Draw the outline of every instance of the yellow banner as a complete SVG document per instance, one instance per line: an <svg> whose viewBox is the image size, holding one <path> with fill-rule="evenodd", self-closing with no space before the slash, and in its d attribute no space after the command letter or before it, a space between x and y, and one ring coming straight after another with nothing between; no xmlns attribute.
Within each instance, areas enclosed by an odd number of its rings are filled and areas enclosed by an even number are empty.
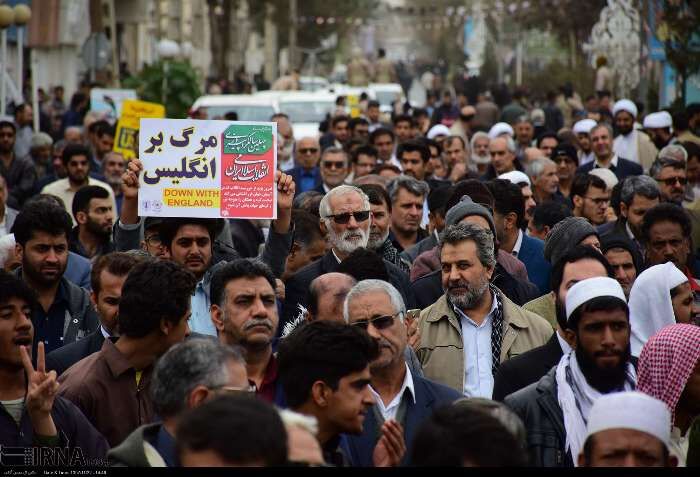
<svg viewBox="0 0 700 477"><path fill-rule="evenodd" d="M140 118L165 118L165 107L161 104L148 102L137 100L125 100L122 104L122 114L117 125L113 150L123 155L125 160L129 160L135 157L138 149L138 143L137 139L138 135Z"/></svg>

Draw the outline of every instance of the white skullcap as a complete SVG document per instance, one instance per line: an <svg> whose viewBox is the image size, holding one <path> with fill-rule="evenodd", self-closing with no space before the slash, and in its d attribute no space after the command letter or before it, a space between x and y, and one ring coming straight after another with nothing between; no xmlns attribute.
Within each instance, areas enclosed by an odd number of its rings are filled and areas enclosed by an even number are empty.
<svg viewBox="0 0 700 477"><path fill-rule="evenodd" d="M606 168L596 168L589 171L589 174L597 176L605 182L607 190L611 190L619 181L617 177L610 169Z"/></svg>
<svg viewBox="0 0 700 477"><path fill-rule="evenodd" d="M614 104L613 109L613 116L617 115L617 113L621 111L625 111L631 114L636 119L638 112L636 105L631 100L627 99L621 99Z"/></svg>
<svg viewBox="0 0 700 477"><path fill-rule="evenodd" d="M450 130L445 125L441 124L436 124L429 130L427 134L427 138L432 140L436 137L441 135L448 136L450 135Z"/></svg>
<svg viewBox="0 0 700 477"><path fill-rule="evenodd" d="M489 131L488 135L490 139L493 139L500 136L507 133L510 137L514 136L514 131L512 127L507 123L503 122L500 122L493 125Z"/></svg>
<svg viewBox="0 0 700 477"><path fill-rule="evenodd" d="M593 127L597 125L596 121L592 119L584 119L579 121L574 124L573 129L574 134L589 134Z"/></svg>
<svg viewBox="0 0 700 477"><path fill-rule="evenodd" d="M607 277L595 277L580 281L573 285L569 290L566 297L566 316L568 320L576 309L581 305L595 298L602 297L611 297L618 298L626 304L625 294L619 283L614 279Z"/></svg>
<svg viewBox="0 0 700 477"><path fill-rule="evenodd" d="M644 393L637 391L628 391L605 394L599 397L594 403L589 413L586 438L601 431L612 429L631 429L647 433L662 441L667 447L670 441L671 413L664 402Z"/></svg>
<svg viewBox="0 0 700 477"><path fill-rule="evenodd" d="M514 170L500 175L496 178L503 179L507 180L516 185L522 182L524 182L531 186L531 182L528 176L524 173L518 170Z"/></svg>
<svg viewBox="0 0 700 477"><path fill-rule="evenodd" d="M657 129L668 128L672 128L672 118L670 114L666 111L661 111L659 112L651 113L644 118L643 125L644 128Z"/></svg>

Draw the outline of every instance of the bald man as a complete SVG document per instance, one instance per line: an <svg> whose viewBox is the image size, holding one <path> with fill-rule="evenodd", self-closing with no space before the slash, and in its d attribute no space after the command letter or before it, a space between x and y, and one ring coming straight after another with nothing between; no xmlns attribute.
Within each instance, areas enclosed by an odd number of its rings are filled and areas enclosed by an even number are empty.
<svg viewBox="0 0 700 477"><path fill-rule="evenodd" d="M309 303L307 319L309 321L324 320L344 323L343 314L343 305L345 298L352 287L356 284L356 280L352 277L343 273L331 272L319 276L312 281L309 288Z"/></svg>

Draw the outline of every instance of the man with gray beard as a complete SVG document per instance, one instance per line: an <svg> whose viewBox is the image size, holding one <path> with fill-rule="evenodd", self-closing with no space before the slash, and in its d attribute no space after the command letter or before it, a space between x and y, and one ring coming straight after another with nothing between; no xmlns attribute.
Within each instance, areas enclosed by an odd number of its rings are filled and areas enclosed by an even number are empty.
<svg viewBox="0 0 700 477"><path fill-rule="evenodd" d="M454 388L468 397L491 398L495 375L501 362L539 346L544 345L553 333L553 329L547 321L535 314L524 310L512 302L496 287L490 283L496 265L493 235L489 230L470 223L459 223L446 228L440 241L439 248L444 295L436 302L421 312L419 323L421 342L416 351L427 378Z"/></svg>
<svg viewBox="0 0 700 477"><path fill-rule="evenodd" d="M322 258L304 267L286 281L286 294L282 309L280 328L295 318L300 304L308 308L307 297L310 284L313 279L323 274L336 271L340 262L358 248L368 247L372 217L369 198L360 188L342 184L328 192L321 201L319 208L320 226L327 235L330 248ZM384 260L391 282L400 291L409 309L415 307L415 297L410 291L410 284L407 274L391 262Z"/></svg>

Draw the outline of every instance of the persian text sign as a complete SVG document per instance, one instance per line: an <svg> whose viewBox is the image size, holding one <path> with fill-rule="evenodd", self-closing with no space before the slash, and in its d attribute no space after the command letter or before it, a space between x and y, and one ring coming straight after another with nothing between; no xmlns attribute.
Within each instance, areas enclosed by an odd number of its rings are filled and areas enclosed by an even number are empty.
<svg viewBox="0 0 700 477"><path fill-rule="evenodd" d="M277 132L275 123L160 119L142 119L140 123L139 146L139 157L145 167L140 179L139 200L139 216L276 219L276 187L274 181L277 157Z"/></svg>

